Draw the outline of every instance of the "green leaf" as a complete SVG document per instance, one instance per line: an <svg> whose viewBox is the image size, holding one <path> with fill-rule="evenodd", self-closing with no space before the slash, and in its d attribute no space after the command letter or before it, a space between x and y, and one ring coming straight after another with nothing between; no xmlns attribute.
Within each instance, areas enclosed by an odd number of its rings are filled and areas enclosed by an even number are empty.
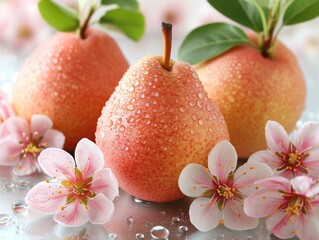
<svg viewBox="0 0 319 240"><path fill-rule="evenodd" d="M294 0L289 6L284 14L283 20L283 24L286 25L291 25L307 21L319 16L319 0Z"/></svg>
<svg viewBox="0 0 319 240"><path fill-rule="evenodd" d="M260 6L264 7L268 7L269 6L269 2L271 1L268 0L256 0L259 4Z"/></svg>
<svg viewBox="0 0 319 240"><path fill-rule="evenodd" d="M116 4L121 8L126 8L134 10L138 10L139 8L138 2L135 0L102 0L102 5L107 5Z"/></svg>
<svg viewBox="0 0 319 240"><path fill-rule="evenodd" d="M255 5L249 1L245 0L208 0L208 1L213 7L224 15L233 20L247 27L252 29L257 32L262 32L263 30L262 19Z"/></svg>
<svg viewBox="0 0 319 240"><path fill-rule="evenodd" d="M76 30L79 26L79 20L76 14L69 9L66 8L59 5L53 1L51 0L39 0L38 3L38 7L41 15L46 22L54 28L59 31L66 32L71 32Z"/></svg>
<svg viewBox="0 0 319 240"><path fill-rule="evenodd" d="M143 14L139 12L128 9L120 8L116 8L118 9L113 9L108 11L100 20L100 23L109 24L110 24L118 28L126 35L130 38L135 41L140 40L144 33L145 27L145 23Z"/></svg>
<svg viewBox="0 0 319 240"><path fill-rule="evenodd" d="M179 59L189 62L191 64L199 63L199 62L207 60L217 56L221 54L235 46L242 44L249 43L250 41L244 32L239 28L235 26L225 23L213 23L205 25L193 30L184 40L180 48L178 53Z"/></svg>

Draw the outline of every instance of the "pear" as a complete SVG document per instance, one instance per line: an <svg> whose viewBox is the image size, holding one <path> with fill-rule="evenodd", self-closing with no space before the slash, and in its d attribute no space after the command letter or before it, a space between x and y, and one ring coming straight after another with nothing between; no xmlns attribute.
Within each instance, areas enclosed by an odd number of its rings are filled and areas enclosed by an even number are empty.
<svg viewBox="0 0 319 240"><path fill-rule="evenodd" d="M162 23L162 27L164 43L164 56L148 56L131 66L120 81L114 92L103 108L102 113L98 121L96 135L96 143L102 150L105 156L107 167L111 168L117 178L122 189L139 199L154 202L168 202L180 199L183 195L178 188L178 177L183 168L190 162L206 165L209 152L218 142L229 138L228 131L222 114L204 90L203 86L192 66L185 62L175 62L170 59L172 28L170 24Z"/></svg>
<svg viewBox="0 0 319 240"><path fill-rule="evenodd" d="M77 143L84 137L94 140L97 120L105 103L109 98L129 65L117 42L107 33L92 27L92 23L107 23L114 27L121 26L123 20L130 19L123 31L128 37L134 40L138 40L142 37L144 29L144 19L137 6L135 10L122 7L122 3L116 2L87 0L77 14L63 6L58 4L51 0L38 0L39 11L46 22L59 31L45 41L42 45L38 46L26 60L19 71L19 75L13 86L12 96L14 109L18 115L30 120L33 114L44 114L49 116L58 130L64 133L66 139L64 147L68 152L73 152ZM94 18L98 12L105 14L99 20ZM110 9L104 8L108 4L120 6Z"/></svg>

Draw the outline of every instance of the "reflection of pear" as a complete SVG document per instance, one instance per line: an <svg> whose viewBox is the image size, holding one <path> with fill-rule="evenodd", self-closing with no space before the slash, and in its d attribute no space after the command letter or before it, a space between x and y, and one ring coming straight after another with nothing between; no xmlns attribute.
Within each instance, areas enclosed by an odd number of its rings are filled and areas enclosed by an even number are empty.
<svg viewBox="0 0 319 240"><path fill-rule="evenodd" d="M121 80L118 86L103 110L98 122L96 137L97 143L104 153L107 166L113 170L120 183L120 187L132 195L145 200L159 202L173 201L184 197L178 187L178 177L181 171L188 163L193 162L206 165L209 152L217 142L228 138L228 132L223 117L218 109L208 97L196 73L190 65L184 62L176 62L170 61L170 36L164 31L165 47L164 57L155 56L144 58L128 70Z"/></svg>

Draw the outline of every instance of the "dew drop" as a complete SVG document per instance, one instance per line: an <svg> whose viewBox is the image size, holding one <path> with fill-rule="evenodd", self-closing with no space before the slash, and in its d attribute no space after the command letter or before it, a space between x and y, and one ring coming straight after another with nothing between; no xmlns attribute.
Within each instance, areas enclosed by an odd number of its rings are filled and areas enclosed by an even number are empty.
<svg viewBox="0 0 319 240"><path fill-rule="evenodd" d="M29 208L29 207L25 202L24 200L20 200L18 201L14 203L13 203L11 207L14 212L17 213L25 213Z"/></svg>
<svg viewBox="0 0 319 240"><path fill-rule="evenodd" d="M127 119L128 124L129 123L133 123L134 121L134 117L133 116L129 116Z"/></svg>
<svg viewBox="0 0 319 240"><path fill-rule="evenodd" d="M138 109L136 112L136 113L138 116L141 112L142 111Z"/></svg>
<svg viewBox="0 0 319 240"><path fill-rule="evenodd" d="M189 104L190 107L195 107L196 104L194 102L190 101Z"/></svg>
<svg viewBox="0 0 319 240"><path fill-rule="evenodd" d="M116 122L117 125L118 123L118 125L122 123L122 119L120 118L118 118Z"/></svg>
<svg viewBox="0 0 319 240"><path fill-rule="evenodd" d="M134 220L132 216L129 216L127 219L127 223L130 224L131 224L135 221Z"/></svg>
<svg viewBox="0 0 319 240"><path fill-rule="evenodd" d="M204 95L203 93L199 92L198 95L199 99L203 99Z"/></svg>
<svg viewBox="0 0 319 240"><path fill-rule="evenodd" d="M5 184L5 188L7 191L11 191L15 188L15 184L11 182L12 183L9 183Z"/></svg>
<svg viewBox="0 0 319 240"><path fill-rule="evenodd" d="M200 124L198 125L203 125L204 123L205 122L201 119L199 119L198 123Z"/></svg>
<svg viewBox="0 0 319 240"><path fill-rule="evenodd" d="M212 111L212 110L213 106L212 108L211 104L207 104L207 109L208 111Z"/></svg>
<svg viewBox="0 0 319 240"><path fill-rule="evenodd" d="M142 99L146 97L145 96L142 92L140 95L140 99L141 97Z"/></svg>
<svg viewBox="0 0 319 240"><path fill-rule="evenodd" d="M125 132L125 127L122 125L120 125L119 130L121 132Z"/></svg>
<svg viewBox="0 0 319 240"><path fill-rule="evenodd" d="M29 188L30 184L31 183L27 180L20 180L16 185L17 187L21 189L25 189Z"/></svg>
<svg viewBox="0 0 319 240"><path fill-rule="evenodd" d="M152 96L158 97L159 95L159 93L157 92L152 92Z"/></svg>
<svg viewBox="0 0 319 240"><path fill-rule="evenodd" d="M133 104L129 104L127 107L128 110L130 111L134 110L134 105Z"/></svg>
<svg viewBox="0 0 319 240"><path fill-rule="evenodd" d="M179 226L178 229L178 231L182 233L186 233L188 231L188 227L186 226Z"/></svg>
<svg viewBox="0 0 319 240"><path fill-rule="evenodd" d="M177 223L181 221L179 217L172 217L172 219L171 219L173 223Z"/></svg>
<svg viewBox="0 0 319 240"><path fill-rule="evenodd" d="M129 89L130 92L133 92L135 90L134 86L130 86Z"/></svg>
<svg viewBox="0 0 319 240"><path fill-rule="evenodd" d="M204 103L200 100L197 101L197 106L200 108L202 108L204 104L202 104Z"/></svg>
<svg viewBox="0 0 319 240"><path fill-rule="evenodd" d="M165 211L161 211L160 213L161 215L165 215L167 213Z"/></svg>
<svg viewBox="0 0 319 240"><path fill-rule="evenodd" d="M7 214L0 214L0 226L5 225L9 222L10 218L11 217Z"/></svg>
<svg viewBox="0 0 319 240"><path fill-rule="evenodd" d="M151 236L155 239L160 239L167 238L169 235L169 230L166 228L162 226L156 226L151 229Z"/></svg>
<svg viewBox="0 0 319 240"><path fill-rule="evenodd" d="M105 138L105 134L102 130L102 132L100 132L100 136L103 138Z"/></svg>
<svg viewBox="0 0 319 240"><path fill-rule="evenodd" d="M108 235L108 239L111 240L116 240L117 238L117 234L115 233L109 233Z"/></svg>
<svg viewBox="0 0 319 240"><path fill-rule="evenodd" d="M16 233L20 233L23 228L23 226L22 225L18 225L16 229Z"/></svg>
<svg viewBox="0 0 319 240"><path fill-rule="evenodd" d="M137 233L135 236L136 240L144 239L145 235L144 237L144 234L140 233Z"/></svg>
<svg viewBox="0 0 319 240"><path fill-rule="evenodd" d="M192 118L195 122L197 120L197 116L194 114L193 113Z"/></svg>
<svg viewBox="0 0 319 240"><path fill-rule="evenodd" d="M193 135L195 134L195 131L193 129L189 132Z"/></svg>
<svg viewBox="0 0 319 240"><path fill-rule="evenodd" d="M168 147L167 149L167 146L163 145L162 147L161 145L161 150L163 151L167 151Z"/></svg>
<svg viewBox="0 0 319 240"><path fill-rule="evenodd" d="M134 86L138 86L140 83L137 79L134 83Z"/></svg>
<svg viewBox="0 0 319 240"><path fill-rule="evenodd" d="M113 125L113 121L111 120L109 120L107 124L108 127L111 127Z"/></svg>
<svg viewBox="0 0 319 240"><path fill-rule="evenodd" d="M185 107L181 107L179 108L180 112L185 112L186 111Z"/></svg>

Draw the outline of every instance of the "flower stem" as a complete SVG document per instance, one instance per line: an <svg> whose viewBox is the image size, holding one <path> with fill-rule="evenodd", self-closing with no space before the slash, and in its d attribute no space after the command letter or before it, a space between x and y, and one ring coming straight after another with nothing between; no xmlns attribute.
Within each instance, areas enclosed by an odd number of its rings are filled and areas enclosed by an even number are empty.
<svg viewBox="0 0 319 240"><path fill-rule="evenodd" d="M172 24L162 22L162 33L164 45L163 60L162 65L165 70L170 71L170 60L172 41Z"/></svg>

